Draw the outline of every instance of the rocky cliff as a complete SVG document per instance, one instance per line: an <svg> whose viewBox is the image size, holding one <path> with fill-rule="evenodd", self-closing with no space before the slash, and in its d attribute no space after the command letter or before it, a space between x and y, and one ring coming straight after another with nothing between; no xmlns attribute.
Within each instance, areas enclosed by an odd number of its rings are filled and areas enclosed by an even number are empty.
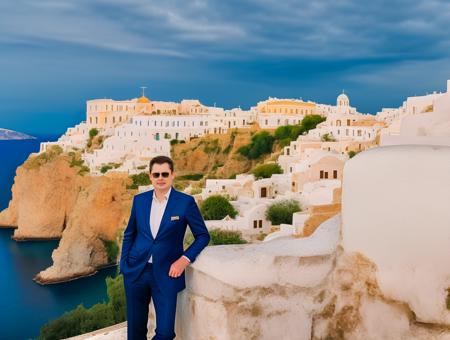
<svg viewBox="0 0 450 340"><path fill-rule="evenodd" d="M7 209L0 212L0 226L9 227L16 227L13 238L17 240L49 239L60 238L58 248L52 253L53 265L37 275L36 280L42 283L49 283L67 280L77 277L92 274L100 267L114 262L114 259L109 258L106 244L118 243L119 230L125 226L129 215L132 194L126 190L128 175L115 175L95 177L79 175L79 166L70 166L71 157L63 154L47 156L32 156L17 169L12 190L12 198Z"/></svg>
<svg viewBox="0 0 450 340"><path fill-rule="evenodd" d="M172 148L172 157L174 161L176 170L179 175L190 173L201 173L212 178L225 178L250 171L256 164L263 161L262 159L254 160L249 160L237 153L239 148L250 143L252 135L256 132L261 131L260 127L255 126L248 129L231 129L225 134L212 134L201 138L193 139L187 143L174 145ZM276 142L273 148L273 154L261 158L274 160L281 149L281 148Z"/></svg>

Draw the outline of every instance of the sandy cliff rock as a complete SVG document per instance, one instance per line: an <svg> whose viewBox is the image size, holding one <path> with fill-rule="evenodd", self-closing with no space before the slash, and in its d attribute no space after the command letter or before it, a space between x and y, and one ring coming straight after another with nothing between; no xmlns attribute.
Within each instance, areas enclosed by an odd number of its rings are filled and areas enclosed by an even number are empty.
<svg viewBox="0 0 450 340"><path fill-rule="evenodd" d="M201 173L214 175L218 178L228 178L233 175L247 172L259 161L255 160L249 160L244 157L237 154L237 150L241 147L251 142L252 133L260 131L256 126L248 129L230 129L227 134L214 134L195 139L183 144L174 145L172 149L172 155L175 164L175 168L179 174L192 173ZM275 144L273 152L279 152L280 147ZM271 156L269 154L266 158Z"/></svg>
<svg viewBox="0 0 450 340"><path fill-rule="evenodd" d="M122 175L94 177L78 175L78 168L69 166L68 156L60 155L53 160L39 166L30 166L27 162L18 168L12 189L12 199L7 209L0 213L0 225L17 227L13 237L17 240L61 238L58 248L52 253L53 265L37 275L37 281L44 283L55 282L93 273L100 267L109 263L103 240L116 240L118 236L118 229L124 227L128 218L132 195L126 191L127 175Z"/></svg>

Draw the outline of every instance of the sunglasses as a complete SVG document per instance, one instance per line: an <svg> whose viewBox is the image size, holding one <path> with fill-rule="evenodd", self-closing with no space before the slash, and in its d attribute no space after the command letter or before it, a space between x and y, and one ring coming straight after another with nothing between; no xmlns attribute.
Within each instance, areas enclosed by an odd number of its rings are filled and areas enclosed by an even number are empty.
<svg viewBox="0 0 450 340"><path fill-rule="evenodd" d="M151 173L151 176L156 179L157 177L158 179L161 175L163 178L168 178L170 174L169 172L153 172L155 173Z"/></svg>

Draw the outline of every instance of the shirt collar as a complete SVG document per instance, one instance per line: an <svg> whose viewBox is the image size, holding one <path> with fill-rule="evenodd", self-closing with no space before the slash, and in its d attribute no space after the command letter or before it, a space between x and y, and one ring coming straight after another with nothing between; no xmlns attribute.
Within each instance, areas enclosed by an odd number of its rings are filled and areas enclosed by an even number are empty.
<svg viewBox="0 0 450 340"><path fill-rule="evenodd" d="M172 188L171 186L168 191L165 193L164 197L166 201L167 201L171 192ZM156 193L154 189L153 192L153 199L156 199Z"/></svg>

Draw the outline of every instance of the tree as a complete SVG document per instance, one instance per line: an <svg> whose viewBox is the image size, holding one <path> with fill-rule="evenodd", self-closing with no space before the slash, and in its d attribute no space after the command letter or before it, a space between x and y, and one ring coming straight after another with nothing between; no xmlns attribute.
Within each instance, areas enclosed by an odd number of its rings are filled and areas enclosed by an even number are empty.
<svg viewBox="0 0 450 340"><path fill-rule="evenodd" d="M102 328L125 321L126 317L126 302L122 275L119 275L115 278L107 277L106 280L108 299L108 303L99 303L87 309L81 304L74 310L65 313L57 319L50 321L41 328L39 338L37 339L54 340L66 338L93 331Z"/></svg>
<svg viewBox="0 0 450 340"><path fill-rule="evenodd" d="M337 140L333 137L333 136L328 133L324 133L326 134L322 135L321 140L325 142L333 142Z"/></svg>
<svg viewBox="0 0 450 340"><path fill-rule="evenodd" d="M326 117L319 115L306 115L303 119L301 123L302 130L302 134L307 133L309 130L314 129L315 129L318 124L326 120Z"/></svg>
<svg viewBox="0 0 450 340"><path fill-rule="evenodd" d="M284 200L275 203L269 206L266 211L265 215L266 219L270 221L273 225L288 224L292 224L293 214L296 212L301 211L300 205L299 205L298 201L294 200Z"/></svg>
<svg viewBox="0 0 450 340"><path fill-rule="evenodd" d="M114 319L114 323L120 323L126 319L126 301L124 287L123 279L123 275L119 275L115 278L107 277L106 280L107 289L107 293L109 301L108 304L112 310L112 312Z"/></svg>
<svg viewBox="0 0 450 340"><path fill-rule="evenodd" d="M353 150L349 151L348 154L349 158L353 158L357 153L360 153Z"/></svg>
<svg viewBox="0 0 450 340"><path fill-rule="evenodd" d="M258 166L254 168L252 172L255 177L255 178L259 179L260 178L269 178L274 174L282 174L283 172L282 168L276 163L269 163L267 164L263 164Z"/></svg>
<svg viewBox="0 0 450 340"><path fill-rule="evenodd" d="M238 152L249 159L258 159L261 155L266 154L271 152L273 146L274 138L269 132L265 131L261 131L261 132L254 134L251 139L251 143L247 145L243 146L238 149Z"/></svg>
<svg viewBox="0 0 450 340"><path fill-rule="evenodd" d="M283 139L290 138L291 136L291 130L292 126L290 125L286 125L282 126L279 126L275 131L274 135L277 140L281 140Z"/></svg>
<svg viewBox="0 0 450 340"><path fill-rule="evenodd" d="M227 216L227 215L233 218L237 215L237 211L235 209L225 197L220 195L212 195L202 202L200 210L205 220L220 220Z"/></svg>
<svg viewBox="0 0 450 340"><path fill-rule="evenodd" d="M142 172L142 173L131 175L130 178L131 178L133 182L131 185L127 186L127 189L137 189L139 185L140 186L150 185L150 180L148 172Z"/></svg>
<svg viewBox="0 0 450 340"><path fill-rule="evenodd" d="M97 130L99 129L93 128L89 130L89 135L90 139L91 139L98 135L99 131Z"/></svg>

